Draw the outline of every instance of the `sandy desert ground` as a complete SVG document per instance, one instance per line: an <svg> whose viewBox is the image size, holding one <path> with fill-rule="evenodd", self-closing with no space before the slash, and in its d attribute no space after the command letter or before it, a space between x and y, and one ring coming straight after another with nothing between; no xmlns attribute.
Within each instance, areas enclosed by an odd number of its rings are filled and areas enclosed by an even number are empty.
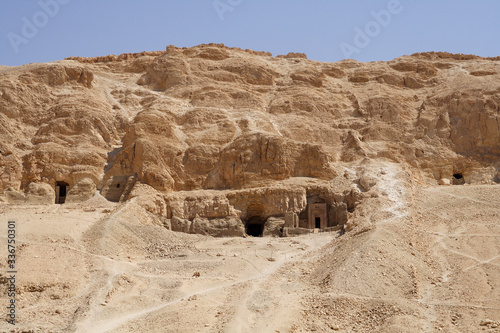
<svg viewBox="0 0 500 333"><path fill-rule="evenodd" d="M393 165L386 165L377 189L385 203L362 208L359 213L372 222L372 227L348 232L342 236L338 233L320 233L288 238L267 237L221 238L172 232L166 229L151 215L136 206L133 199L123 204L111 203L98 195L85 203L37 206L0 205L2 242L6 244L7 220L16 220L17 250L17 323L15 328L5 322L0 323L1 332L379 332L500 332L500 185L422 187L404 185ZM1 304L7 304L6 293L2 292ZM2 246L0 255L6 259L6 246ZM7 271L4 259L0 271Z"/></svg>

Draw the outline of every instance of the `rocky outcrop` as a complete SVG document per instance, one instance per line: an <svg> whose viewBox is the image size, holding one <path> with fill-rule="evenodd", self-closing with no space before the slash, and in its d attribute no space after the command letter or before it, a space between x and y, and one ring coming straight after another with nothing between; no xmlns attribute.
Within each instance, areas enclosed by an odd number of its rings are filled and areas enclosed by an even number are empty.
<svg viewBox="0 0 500 333"><path fill-rule="evenodd" d="M94 196L96 192L96 186L95 181L89 178L83 178L76 183L69 191L67 194L66 202L70 203L75 202L82 202L87 200Z"/></svg>
<svg viewBox="0 0 500 333"><path fill-rule="evenodd" d="M176 231L195 234L209 235L217 237L236 237L245 235L245 230L243 225L240 220L234 217L216 218L215 219L201 218L197 217L192 220L181 219L175 216L171 221L171 230Z"/></svg>
<svg viewBox="0 0 500 333"><path fill-rule="evenodd" d="M53 188L49 184L43 183L30 183L27 188L25 193L20 192L10 188L6 192L7 202L15 204L30 204L34 205L43 204L53 204L55 200L55 193Z"/></svg>
<svg viewBox="0 0 500 333"><path fill-rule="evenodd" d="M254 182L269 179L281 180L293 177L310 177L328 180L335 177L335 172L329 164L330 159L320 145L312 145L289 140L274 136L264 136L260 134L242 136L221 151L217 166L211 174L207 183L215 187L220 186L224 188L238 188Z"/></svg>

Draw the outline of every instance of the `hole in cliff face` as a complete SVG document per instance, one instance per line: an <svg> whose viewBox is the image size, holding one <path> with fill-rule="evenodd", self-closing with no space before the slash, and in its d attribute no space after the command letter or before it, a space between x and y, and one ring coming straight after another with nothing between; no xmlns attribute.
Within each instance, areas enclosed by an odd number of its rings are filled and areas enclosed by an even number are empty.
<svg viewBox="0 0 500 333"><path fill-rule="evenodd" d="M465 184L465 180L462 173L456 173L454 174L453 175L453 180L452 178L453 185L461 185Z"/></svg>
<svg viewBox="0 0 500 333"><path fill-rule="evenodd" d="M246 223L246 232L249 236L258 237L262 237L264 228L264 219L258 216L252 216L254 217L250 217Z"/></svg>
<svg viewBox="0 0 500 333"><path fill-rule="evenodd" d="M68 183L60 181L59 181L57 182L56 183L56 189L55 187L56 196L55 203L58 204L64 204L66 199L67 192L69 185Z"/></svg>
<svg viewBox="0 0 500 333"><path fill-rule="evenodd" d="M264 225L267 220L263 218L265 209L261 198L257 197L249 198L248 205L245 216L247 217L245 225L245 230L247 235L255 237L263 237Z"/></svg>

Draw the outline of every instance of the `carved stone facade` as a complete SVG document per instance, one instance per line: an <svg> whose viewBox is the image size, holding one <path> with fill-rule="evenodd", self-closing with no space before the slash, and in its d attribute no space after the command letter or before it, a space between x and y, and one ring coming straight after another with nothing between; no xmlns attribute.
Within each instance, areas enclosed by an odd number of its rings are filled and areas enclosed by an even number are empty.
<svg viewBox="0 0 500 333"><path fill-rule="evenodd" d="M324 229L328 227L327 210L327 203L317 203L313 204L308 204L308 229Z"/></svg>

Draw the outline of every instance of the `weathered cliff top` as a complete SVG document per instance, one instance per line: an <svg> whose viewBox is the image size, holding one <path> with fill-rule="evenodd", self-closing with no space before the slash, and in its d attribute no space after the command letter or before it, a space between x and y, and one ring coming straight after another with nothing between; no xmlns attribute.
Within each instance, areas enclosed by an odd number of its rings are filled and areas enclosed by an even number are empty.
<svg viewBox="0 0 500 333"><path fill-rule="evenodd" d="M99 189L113 176L131 176L161 192L206 189L231 189L267 186L273 182L306 177L326 181L334 179L347 165L358 165L373 159L388 159L409 166L418 180L449 178L458 173L463 174L467 182L486 182L495 180L500 152L499 106L500 102L500 59L439 52L420 53L386 62L361 63L353 60L326 63L308 60L305 55L295 53L274 57L269 53L225 47L219 43L186 48L167 47L166 51L148 52L91 58L76 57L52 63L0 68L0 79L0 192L9 188L24 191L30 183L64 181L72 185L84 178L90 178Z"/></svg>

